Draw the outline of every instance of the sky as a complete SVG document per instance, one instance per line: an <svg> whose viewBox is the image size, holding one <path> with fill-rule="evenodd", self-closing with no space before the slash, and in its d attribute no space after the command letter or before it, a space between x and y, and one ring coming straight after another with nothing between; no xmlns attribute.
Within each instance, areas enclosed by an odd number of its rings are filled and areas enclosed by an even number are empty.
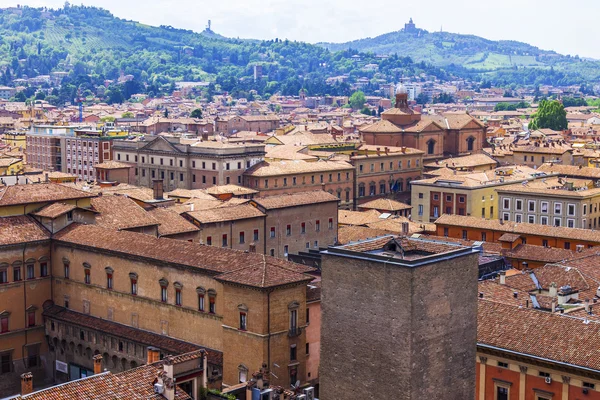
<svg viewBox="0 0 600 400"><path fill-rule="evenodd" d="M516 40L528 43L546 50L554 50L560 53L600 59L600 46L595 44L597 16L600 12L600 2L596 0L582 0L572 3L561 0L435 0L419 1L397 0L378 0L374 2L351 0L148 0L141 1L112 0L75 0L72 4L92 5L107 9L118 17L137 21L151 25L169 25L178 28L202 31L210 18L213 31L227 37L266 39L278 38L311 42L344 42L378 35L399 30L412 17L417 27L432 31L444 31L465 34L471 34L494 40ZM36 7L43 6L54 8L62 7L64 0L26 0L22 2L0 0L0 7L14 6L18 3ZM569 4L577 5L572 13Z"/></svg>

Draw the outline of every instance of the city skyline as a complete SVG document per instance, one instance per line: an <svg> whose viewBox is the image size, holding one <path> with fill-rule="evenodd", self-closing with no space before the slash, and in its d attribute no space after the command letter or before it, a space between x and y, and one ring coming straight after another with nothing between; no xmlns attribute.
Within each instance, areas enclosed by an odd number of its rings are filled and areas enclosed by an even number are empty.
<svg viewBox="0 0 600 400"><path fill-rule="evenodd" d="M427 30L476 35L491 40L514 40L524 42L545 50L554 50L561 54L600 59L600 50L592 43L594 10L600 11L600 5L589 0L584 0L583 6L590 11L578 16L577 31L564 29L564 14L557 11L562 4L557 0L551 0L541 5L541 1L521 2L510 0L500 3L485 0L477 2L463 0L456 3L433 0L425 7L415 4L402 4L389 0L380 1L376 6L333 0L325 3L311 0L300 3L296 1L269 0L261 1L256 0L209 3L205 1L193 2L189 0L179 1L176 9L171 3L163 0L149 0L146 8L140 8L137 4L112 0L83 0L80 4L105 8L118 17L137 21L151 25L170 25L174 27L199 32L205 28L208 20L212 21L213 31L227 37L255 39L286 39L303 41L311 43L324 42L344 42L376 36L401 29L409 19L413 18L417 26ZM25 6L59 8L65 4L60 0L29 0ZM14 1L0 0L0 7L17 6ZM391 9L395 12L381 12Z"/></svg>

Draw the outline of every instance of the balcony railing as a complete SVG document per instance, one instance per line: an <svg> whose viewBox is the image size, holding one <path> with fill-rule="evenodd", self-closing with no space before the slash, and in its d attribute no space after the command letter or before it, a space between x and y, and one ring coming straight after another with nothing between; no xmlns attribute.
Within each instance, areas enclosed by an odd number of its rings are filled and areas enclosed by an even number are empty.
<svg viewBox="0 0 600 400"><path fill-rule="evenodd" d="M301 335L302 329L299 327L291 327L288 332L288 336L291 337L296 337Z"/></svg>

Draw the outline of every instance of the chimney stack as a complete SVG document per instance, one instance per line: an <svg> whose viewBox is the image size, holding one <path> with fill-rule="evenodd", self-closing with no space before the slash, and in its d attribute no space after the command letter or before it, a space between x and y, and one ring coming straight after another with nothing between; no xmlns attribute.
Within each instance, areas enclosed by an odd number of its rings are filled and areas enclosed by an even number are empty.
<svg viewBox="0 0 600 400"><path fill-rule="evenodd" d="M157 348L151 346L147 348L147 364L151 364L156 362L160 360L160 350Z"/></svg>
<svg viewBox="0 0 600 400"><path fill-rule="evenodd" d="M163 181L159 179L155 179L154 181L153 179L153 194L154 200L163 200L164 189L164 185Z"/></svg>
<svg viewBox="0 0 600 400"><path fill-rule="evenodd" d="M589 299L585 299L584 304L585 309L586 313L590 314L590 301Z"/></svg>
<svg viewBox="0 0 600 400"><path fill-rule="evenodd" d="M506 283L505 278L506 280L506 272L504 271L500 271L499 276L499 282L501 285L505 285Z"/></svg>
<svg viewBox="0 0 600 400"><path fill-rule="evenodd" d="M102 355L98 354L99 355L94 355L93 358L94 374L96 375L102 373Z"/></svg>
<svg viewBox="0 0 600 400"><path fill-rule="evenodd" d="M552 297L556 297L557 295L557 287L556 283L552 282L549 287L549 296Z"/></svg>
<svg viewBox="0 0 600 400"><path fill-rule="evenodd" d="M551 304L551 309L552 313L556 312L556 299L553 298Z"/></svg>
<svg viewBox="0 0 600 400"><path fill-rule="evenodd" d="M33 392L33 380L32 382L33 377L31 372L26 372L21 375L21 395L23 396L29 394Z"/></svg>
<svg viewBox="0 0 600 400"><path fill-rule="evenodd" d="M49 181L49 173L46 172L44 175L45 177L45 182L48 183Z"/></svg>
<svg viewBox="0 0 600 400"><path fill-rule="evenodd" d="M388 147L384 147L385 154L389 154L389 148Z"/></svg>
<svg viewBox="0 0 600 400"><path fill-rule="evenodd" d="M175 400L175 389L174 370L173 361L170 356L164 359L163 367L163 371L160 372L158 377L159 383L161 380L164 387L164 392L161 394L168 400Z"/></svg>
<svg viewBox="0 0 600 400"><path fill-rule="evenodd" d="M377 147L376 150L378 156L380 156L381 155L380 148L381 147Z"/></svg>

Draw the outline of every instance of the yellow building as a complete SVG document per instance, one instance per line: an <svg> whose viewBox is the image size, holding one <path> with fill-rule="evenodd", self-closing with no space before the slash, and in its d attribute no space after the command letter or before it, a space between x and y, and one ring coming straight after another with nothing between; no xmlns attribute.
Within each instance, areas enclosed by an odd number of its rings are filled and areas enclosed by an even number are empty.
<svg viewBox="0 0 600 400"><path fill-rule="evenodd" d="M412 218L417 221L428 222L433 222L443 214L456 215L462 215L493 219L498 217L498 196L496 190L501 187L512 184L535 179L546 174L540 174L533 168L522 166L509 166L483 172L471 173L460 173L444 168L429 173L429 175L438 175L432 178L412 182L411 194Z"/></svg>
<svg viewBox="0 0 600 400"><path fill-rule="evenodd" d="M14 131L10 132L6 132L2 134L0 141L3 144L11 147L12 148L19 148L23 151L26 147L26 132L21 132Z"/></svg>
<svg viewBox="0 0 600 400"><path fill-rule="evenodd" d="M15 175L23 171L23 160L18 158L14 158L0 158L0 176L9 175Z"/></svg>

